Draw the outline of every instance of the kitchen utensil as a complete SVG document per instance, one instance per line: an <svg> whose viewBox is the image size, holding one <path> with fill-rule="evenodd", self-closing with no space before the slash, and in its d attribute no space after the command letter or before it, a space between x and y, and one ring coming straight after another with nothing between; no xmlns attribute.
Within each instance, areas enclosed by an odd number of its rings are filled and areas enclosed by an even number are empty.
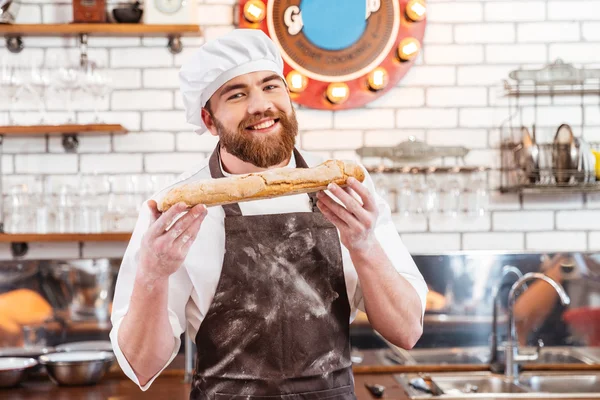
<svg viewBox="0 0 600 400"><path fill-rule="evenodd" d="M0 0L0 23L5 24L11 24L15 23L16 17L20 6L19 2L12 0Z"/></svg>
<svg viewBox="0 0 600 400"><path fill-rule="evenodd" d="M561 184L565 184L569 182L577 169L579 165L579 159L580 155L577 141L573 134L571 127L567 124L561 124L557 130L553 144L553 156L552 154L554 174L557 183Z"/></svg>
<svg viewBox="0 0 600 400"><path fill-rule="evenodd" d="M70 386L79 385L88 385L98 383L109 369L115 358L113 354L109 352L99 351L75 351L71 352L62 352L45 355L39 358L40 364L44 365L52 381L58 385L66 385Z"/></svg>
<svg viewBox="0 0 600 400"><path fill-rule="evenodd" d="M369 384L365 383L365 386L369 391L375 398L380 398L384 395L385 388L383 385L375 384Z"/></svg>
<svg viewBox="0 0 600 400"><path fill-rule="evenodd" d="M586 183L590 183L595 181L595 158L593 154L590 146L584 139L580 138L575 138L575 144L578 150L578 154L579 158L576 170L574 173L575 179L578 182Z"/></svg>
<svg viewBox="0 0 600 400"><path fill-rule="evenodd" d="M114 8L112 11L113 16L116 21L120 23L138 23L141 19L143 11L140 7L141 3L138 1L130 5L123 7Z"/></svg>
<svg viewBox="0 0 600 400"><path fill-rule="evenodd" d="M596 179L600 180L600 152L595 150L592 150L595 162L595 173Z"/></svg>
<svg viewBox="0 0 600 400"><path fill-rule="evenodd" d="M432 381L430 377L426 376L420 376L417 378L413 378L408 384L413 388L432 395L437 396L443 395L444 393L435 382Z"/></svg>
<svg viewBox="0 0 600 400"><path fill-rule="evenodd" d="M32 358L2 357L0 360L0 388L6 388L15 386L21 382L25 377L28 370L38 364L36 360Z"/></svg>
<svg viewBox="0 0 600 400"><path fill-rule="evenodd" d="M353 348L351 352L351 359L352 363L357 364L359 364L363 362L364 358L364 356L362 352L355 348Z"/></svg>
<svg viewBox="0 0 600 400"><path fill-rule="evenodd" d="M529 183L536 183L540 181L539 162L539 148L535 139L535 126L534 129L534 136L532 136L527 128L523 126L521 129L522 140L520 145L517 149L515 154L517 163L525 172L526 178Z"/></svg>
<svg viewBox="0 0 600 400"><path fill-rule="evenodd" d="M106 22L106 0L73 0L72 4L73 10L73 22L78 23L102 23Z"/></svg>

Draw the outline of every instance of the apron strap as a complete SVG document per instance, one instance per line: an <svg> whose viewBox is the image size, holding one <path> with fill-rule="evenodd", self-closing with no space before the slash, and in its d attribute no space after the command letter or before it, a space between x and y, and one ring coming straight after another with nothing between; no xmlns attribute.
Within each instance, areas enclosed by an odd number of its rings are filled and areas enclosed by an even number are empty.
<svg viewBox="0 0 600 400"><path fill-rule="evenodd" d="M220 142L219 142L210 157L209 162L209 167L212 179L224 178L221 168L220 153ZM238 203L234 203L230 204L222 205L226 216L242 216L242 213ZM298 150L294 146L293 152L295 159L297 168L308 168L308 165ZM311 193L308 193L310 199L312 211L315 212L320 212L317 206L317 200L315 192Z"/></svg>

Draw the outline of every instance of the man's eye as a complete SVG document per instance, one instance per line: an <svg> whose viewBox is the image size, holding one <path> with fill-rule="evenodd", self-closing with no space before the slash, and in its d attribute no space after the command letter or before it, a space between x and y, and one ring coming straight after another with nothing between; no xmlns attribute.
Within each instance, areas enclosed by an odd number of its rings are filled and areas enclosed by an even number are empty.
<svg viewBox="0 0 600 400"><path fill-rule="evenodd" d="M276 85L269 85L265 87L265 90L272 90L278 88L278 86Z"/></svg>
<svg viewBox="0 0 600 400"><path fill-rule="evenodd" d="M228 98L228 100L238 99L239 98L243 96L243 93L237 93L233 95Z"/></svg>

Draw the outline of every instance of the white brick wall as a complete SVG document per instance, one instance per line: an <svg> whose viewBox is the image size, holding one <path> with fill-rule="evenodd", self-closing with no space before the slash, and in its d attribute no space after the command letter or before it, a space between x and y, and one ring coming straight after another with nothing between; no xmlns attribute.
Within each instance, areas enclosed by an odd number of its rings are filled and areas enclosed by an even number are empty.
<svg viewBox="0 0 600 400"><path fill-rule="evenodd" d="M600 41L600 22L587 22L582 24L582 36L583 40L588 41Z"/></svg>
<svg viewBox="0 0 600 400"><path fill-rule="evenodd" d="M465 233L463 236L463 241L462 245L464 250L493 250L516 251L523 250L525 241L523 233L510 233L493 232L489 233Z"/></svg>
<svg viewBox="0 0 600 400"><path fill-rule="evenodd" d="M429 107L446 107L469 106L487 106L487 88L464 87L462 88L431 88L427 90L426 102Z"/></svg>
<svg viewBox="0 0 600 400"><path fill-rule="evenodd" d="M484 49L482 45L430 45L423 48L424 57L425 63L432 65L439 64L449 65L456 64L477 64L483 62L484 56Z"/></svg>
<svg viewBox="0 0 600 400"><path fill-rule="evenodd" d="M456 109L450 109L440 108L436 109L432 108L422 108L413 110L401 109L396 112L396 126L399 128L452 128L457 126L458 120L458 114Z"/></svg>
<svg viewBox="0 0 600 400"><path fill-rule="evenodd" d="M598 228L598 222L600 219L600 211L579 210L577 211L561 211L556 213L556 227L560 230L592 230Z"/></svg>
<svg viewBox="0 0 600 400"><path fill-rule="evenodd" d="M533 23L519 24L517 28L517 42L545 43L549 41L556 42L569 42L578 41L580 38L580 24L573 22L546 22L542 23Z"/></svg>
<svg viewBox="0 0 600 400"><path fill-rule="evenodd" d="M541 21L545 19L546 11L546 6L544 1L515 1L509 2L503 1L501 2L486 2L484 5L484 15L486 21L506 21L510 22L521 21Z"/></svg>
<svg viewBox="0 0 600 400"><path fill-rule="evenodd" d="M428 20L433 23L444 22L470 22L481 21L483 18L483 5L476 2L456 2L443 3L437 3L431 2L428 6Z"/></svg>
<svg viewBox="0 0 600 400"><path fill-rule="evenodd" d="M456 25L455 27L454 36L456 43L466 44L479 43L477 44L496 43L511 43L515 41L515 33L514 24L510 23L487 23L485 24L472 24Z"/></svg>
<svg viewBox="0 0 600 400"><path fill-rule="evenodd" d="M394 111L390 109L372 110L362 109L364 110L348 110L335 112L333 116L334 129L370 129L393 128L395 122L394 115Z"/></svg>
<svg viewBox="0 0 600 400"><path fill-rule="evenodd" d="M499 161L499 125L508 116L507 101L495 97L499 84L511 71L524 65L537 68L560 57L566 62L597 67L600 62L600 0L485 0L433 1L428 2L428 18L422 55L396 87L364 108L337 112L313 110L298 106L297 113L300 128L299 147L331 157L354 158L356 148L364 145L393 146L411 136L437 146L465 146L472 150L463 162L497 167ZM6 138L3 147L2 167L6 179L16 181L39 174L63 174L70 179L78 172L112 174L135 173L178 173L197 164L210 154L218 139L210 135L197 136L186 122L179 92L178 68L201 44L232 30L235 0L202 0L198 7L204 38L184 38L184 52L174 56L165 49L166 38L89 38L90 58L108 69L114 90L101 107L100 117L106 122L122 123L131 133L124 136L81 137L78 154L66 154L59 138ZM407 247L415 253L463 250L528 250L545 251L591 249L600 250L600 230L596 228L600 215L600 195L524 196L491 191L490 212L481 218L432 216L393 217ZM25 50L16 56L2 49L0 56L20 65L77 62L79 51L73 38L25 38ZM581 125L579 98L540 99L538 113L539 134L546 137L562 122ZM70 22L72 5L52 0L28 0L22 6L18 21L22 23ZM600 110L597 99L589 99L585 112L585 138L600 141ZM119 255L124 250L122 244L92 243L81 248L84 256ZM35 106L19 103L14 117L23 124L37 117ZM81 103L75 115L80 123L92 122L95 117L88 103ZM48 118L50 122L62 122L67 115L56 105L52 105ZM78 256L79 249L69 244L56 248L61 255ZM0 103L0 119L6 121L9 102L3 99ZM499 182L497 170L488 175L492 190ZM0 245L0 258L10 258L9 248ZM456 159L434 160L436 164L456 165ZM34 255L50 247L36 245ZM531 124L533 117L528 113L525 123Z"/></svg>
<svg viewBox="0 0 600 400"><path fill-rule="evenodd" d="M584 1L568 0L570 1L548 1L548 19L553 20L600 20L600 6L597 1L590 0Z"/></svg>
<svg viewBox="0 0 600 400"><path fill-rule="evenodd" d="M307 150L354 149L361 147L363 143L363 135L361 131L327 130L329 131L316 131L306 132L302 137L302 147Z"/></svg>
<svg viewBox="0 0 600 400"><path fill-rule="evenodd" d="M142 154L111 154L109 155L81 155L81 167L81 172L88 173L129 173L142 172Z"/></svg>
<svg viewBox="0 0 600 400"><path fill-rule="evenodd" d="M47 174L76 173L78 170L78 156L72 154L58 155L44 154L38 155L20 154L15 156L16 173Z"/></svg>
<svg viewBox="0 0 600 400"><path fill-rule="evenodd" d="M403 78L401 86L405 87L418 86L442 86L453 85L456 81L456 67L428 66L415 66L408 71L407 75Z"/></svg>
<svg viewBox="0 0 600 400"><path fill-rule="evenodd" d="M552 230L554 227L554 213L550 211L526 211L521 212L495 212L493 215L493 229L496 231L533 231Z"/></svg>
<svg viewBox="0 0 600 400"><path fill-rule="evenodd" d="M535 44L520 44L516 45L510 44L496 44L486 46L486 51L485 55L487 63L494 64L501 64L506 63L510 64L519 63L547 63L547 50L545 45Z"/></svg>
<svg viewBox="0 0 600 400"><path fill-rule="evenodd" d="M586 250L587 246L586 234L583 232L534 232L526 234L526 249L534 251L581 251Z"/></svg>

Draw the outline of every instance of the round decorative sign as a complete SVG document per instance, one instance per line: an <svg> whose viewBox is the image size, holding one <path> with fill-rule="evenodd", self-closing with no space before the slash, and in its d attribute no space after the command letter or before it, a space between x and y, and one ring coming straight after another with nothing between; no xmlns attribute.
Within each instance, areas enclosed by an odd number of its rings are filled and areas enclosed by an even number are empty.
<svg viewBox="0 0 600 400"><path fill-rule="evenodd" d="M376 99L393 87L409 70L420 50L425 27L425 0L240 0L239 27L261 29L278 45L285 63L284 72L295 102L312 108L325 109L346 109L360 107Z"/></svg>

